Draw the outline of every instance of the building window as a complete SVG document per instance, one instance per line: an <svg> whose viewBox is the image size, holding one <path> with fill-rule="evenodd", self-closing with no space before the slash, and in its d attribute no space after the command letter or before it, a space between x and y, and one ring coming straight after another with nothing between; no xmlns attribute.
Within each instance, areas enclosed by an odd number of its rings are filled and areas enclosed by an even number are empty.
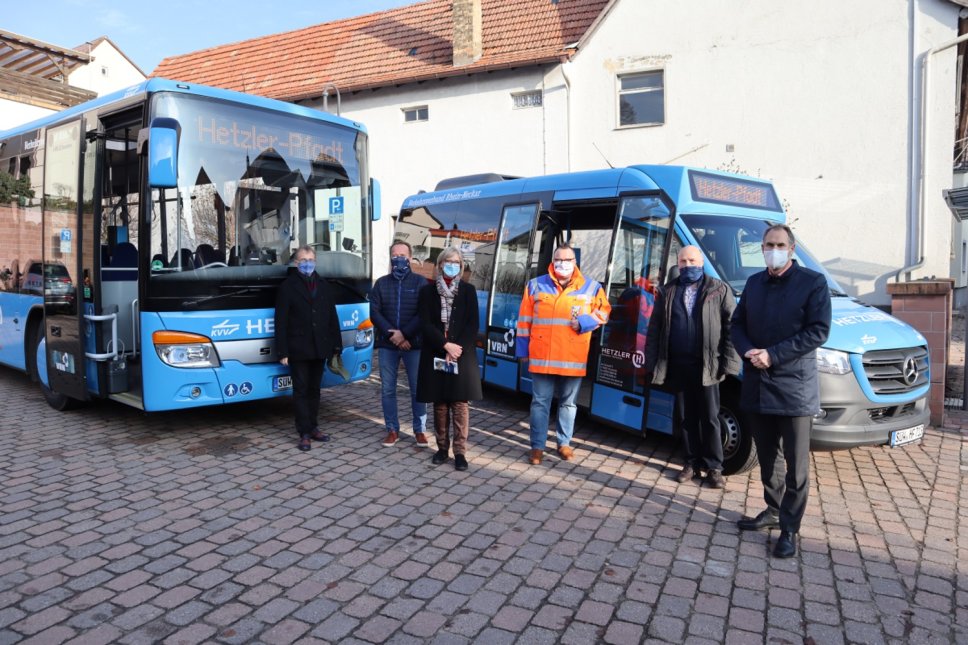
<svg viewBox="0 0 968 645"><path fill-rule="evenodd" d="M109 70L107 66L101 66L101 72L102 76L108 76L109 74Z"/></svg>
<svg viewBox="0 0 968 645"><path fill-rule="evenodd" d="M405 123L427 121L429 117L428 111L428 107L426 106L420 106L405 108L403 109L404 119Z"/></svg>
<svg viewBox="0 0 968 645"><path fill-rule="evenodd" d="M618 76L619 84L619 127L646 125L659 125L664 123L664 71L653 71L649 72L623 75Z"/></svg>
<svg viewBox="0 0 968 645"><path fill-rule="evenodd" d="M514 109L534 107L538 107L542 106L543 99L541 90L537 90L533 91L530 91L511 94Z"/></svg>

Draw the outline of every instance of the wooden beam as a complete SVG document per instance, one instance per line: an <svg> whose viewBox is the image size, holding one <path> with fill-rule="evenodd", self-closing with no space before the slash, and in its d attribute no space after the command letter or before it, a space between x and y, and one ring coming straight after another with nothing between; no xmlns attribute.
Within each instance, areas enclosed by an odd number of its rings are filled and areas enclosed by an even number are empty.
<svg viewBox="0 0 968 645"><path fill-rule="evenodd" d="M55 110L60 110L96 98L96 93L59 82L43 79L27 74L0 68L0 97L10 100Z"/></svg>

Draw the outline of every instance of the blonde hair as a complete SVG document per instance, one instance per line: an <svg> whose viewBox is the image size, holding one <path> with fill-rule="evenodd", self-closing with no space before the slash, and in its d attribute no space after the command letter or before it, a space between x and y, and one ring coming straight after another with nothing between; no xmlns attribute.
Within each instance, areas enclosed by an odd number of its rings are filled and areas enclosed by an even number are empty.
<svg viewBox="0 0 968 645"><path fill-rule="evenodd" d="M458 256L458 260L463 270L464 264L464 260L462 252L457 247L451 246L444 249L438 256L436 263L437 268L440 269L445 261L449 258L454 255Z"/></svg>

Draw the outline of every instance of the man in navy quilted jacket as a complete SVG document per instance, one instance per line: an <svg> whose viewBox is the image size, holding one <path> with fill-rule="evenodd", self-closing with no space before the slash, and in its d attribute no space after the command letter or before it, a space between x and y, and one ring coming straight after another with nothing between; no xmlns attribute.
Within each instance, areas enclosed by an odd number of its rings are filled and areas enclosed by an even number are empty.
<svg viewBox="0 0 968 645"><path fill-rule="evenodd" d="M393 447L398 440L400 428L396 394L399 363L403 363L409 383L414 435L419 447L430 447L426 435L426 404L416 400L418 370L420 354L420 322L417 305L418 291L428 283L426 279L412 272L410 265L412 250L409 243L397 240L390 246L391 266L390 273L378 279L370 293L371 318L375 327L375 344L377 348L382 388L382 406L387 433L382 445L386 447Z"/></svg>

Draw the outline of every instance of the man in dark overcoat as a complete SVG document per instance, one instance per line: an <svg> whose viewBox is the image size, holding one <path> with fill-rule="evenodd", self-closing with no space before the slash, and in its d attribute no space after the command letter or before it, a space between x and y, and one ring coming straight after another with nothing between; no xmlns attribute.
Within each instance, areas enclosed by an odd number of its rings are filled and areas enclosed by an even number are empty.
<svg viewBox="0 0 968 645"><path fill-rule="evenodd" d="M743 518L737 523L740 530L757 530L778 526L781 532L772 552L775 557L788 558L797 554L797 536L807 503L809 480L809 439L813 416L821 411L816 351L828 339L831 323L831 304L828 284L822 274L800 266L793 258L796 239L788 226L777 224L766 229L762 247L767 269L749 277L733 316L731 331L733 343L745 362L740 405L748 413L757 450L767 509L752 518ZM781 481L775 468L777 455L781 449L786 463L786 480Z"/></svg>
<svg viewBox="0 0 968 645"><path fill-rule="evenodd" d="M327 441L329 437L318 429L318 413L320 401L320 389L325 361L341 354L342 348L340 325L334 299L325 281L316 273L315 254L313 247L306 245L299 248L294 257L296 271L291 271L278 290L275 311L275 329L276 351L281 364L289 367L292 380L296 430L299 436L298 449L305 451L311 448L311 440Z"/></svg>

